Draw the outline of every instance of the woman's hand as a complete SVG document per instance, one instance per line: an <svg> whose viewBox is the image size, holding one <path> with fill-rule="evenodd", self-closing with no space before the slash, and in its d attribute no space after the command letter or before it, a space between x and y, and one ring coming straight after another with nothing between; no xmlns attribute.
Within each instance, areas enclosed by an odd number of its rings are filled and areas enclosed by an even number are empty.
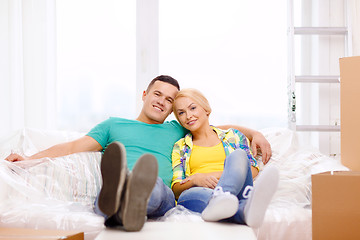
<svg viewBox="0 0 360 240"><path fill-rule="evenodd" d="M262 155L262 160L265 165L270 159L272 154L271 146L270 144L263 135L259 132L255 132L252 137L251 145L252 151L255 157L257 156L258 147L259 148L260 148Z"/></svg>
<svg viewBox="0 0 360 240"><path fill-rule="evenodd" d="M182 184L191 181L194 186L203 187L205 187L213 189L217 186L218 180L219 179L210 173L197 173L193 175L186 178L179 183Z"/></svg>
<svg viewBox="0 0 360 240"><path fill-rule="evenodd" d="M20 154L14 153L12 153L7 157L4 159L11 162L13 162L27 160L28 160L28 157L19 155Z"/></svg>

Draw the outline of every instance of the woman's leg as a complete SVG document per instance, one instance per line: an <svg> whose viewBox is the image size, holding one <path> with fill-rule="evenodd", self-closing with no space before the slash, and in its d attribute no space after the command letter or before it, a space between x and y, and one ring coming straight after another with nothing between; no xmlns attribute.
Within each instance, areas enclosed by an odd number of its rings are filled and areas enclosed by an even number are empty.
<svg viewBox="0 0 360 240"><path fill-rule="evenodd" d="M249 159L245 151L241 149L238 149L227 156L225 160L223 173L218 183L217 187L220 187L224 193L218 195L214 194L209 203L209 207L203 212L203 219L210 221L216 221L224 218L224 216L232 216L229 221L241 224L245 224L243 210L244 212L244 207L247 196L248 190L252 188L253 184L252 176ZM228 213L223 212L223 206L229 206L227 209L232 205L235 207ZM226 195L226 192L230 193L235 196Z"/></svg>
<svg viewBox="0 0 360 240"><path fill-rule="evenodd" d="M268 166L258 175L254 188L247 194L249 198L239 199L239 207L235 215L228 219L227 220L231 222L242 224L246 224L251 227L259 227L262 223L268 206L275 192L276 192L279 180L279 173L276 167L272 166Z"/></svg>
<svg viewBox="0 0 360 240"><path fill-rule="evenodd" d="M226 157L224 164L224 170L222 175L219 181L217 186L221 186L224 192L229 192L238 197L239 200L244 198L243 194L246 198L247 190L244 194L245 189L250 189L246 186L253 186L253 182L250 164L248 157L245 151L241 149L237 149Z"/></svg>
<svg viewBox="0 0 360 240"><path fill-rule="evenodd" d="M190 210L194 212L196 212L201 213L206 207L212 195L213 191L212 189L201 187L193 187L184 191L183 191L179 197L178 201L178 205L181 205Z"/></svg>

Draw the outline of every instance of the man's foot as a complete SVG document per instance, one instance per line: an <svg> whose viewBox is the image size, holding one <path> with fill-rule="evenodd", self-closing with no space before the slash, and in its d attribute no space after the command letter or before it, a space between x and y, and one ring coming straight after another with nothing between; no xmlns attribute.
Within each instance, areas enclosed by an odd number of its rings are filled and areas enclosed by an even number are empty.
<svg viewBox="0 0 360 240"><path fill-rule="evenodd" d="M279 180L279 173L277 168L273 166L267 166L259 175L247 201L244 210L245 221L248 226L256 228L261 226L268 206L273 196L277 189Z"/></svg>
<svg viewBox="0 0 360 240"><path fill-rule="evenodd" d="M121 209L119 213L119 216L126 231L139 231L143 226L146 220L147 210L147 205L152 191L155 185L157 179L158 173L158 165L155 156L148 154L143 154L137 161L131 173L128 175L126 185L125 194L122 200Z"/></svg>
<svg viewBox="0 0 360 240"><path fill-rule="evenodd" d="M101 168L102 180L103 184L99 194L98 205L101 211L108 216L114 215L119 209L122 192L127 172L126 152L125 148L122 143L117 142L113 142L106 148L101 161Z"/></svg>
<svg viewBox="0 0 360 240"><path fill-rule="evenodd" d="M229 192L223 192L222 188L217 186L214 190L213 195L209 202L207 206L202 213L202 218L206 221L217 221L231 217L237 212L239 204L237 197Z"/></svg>

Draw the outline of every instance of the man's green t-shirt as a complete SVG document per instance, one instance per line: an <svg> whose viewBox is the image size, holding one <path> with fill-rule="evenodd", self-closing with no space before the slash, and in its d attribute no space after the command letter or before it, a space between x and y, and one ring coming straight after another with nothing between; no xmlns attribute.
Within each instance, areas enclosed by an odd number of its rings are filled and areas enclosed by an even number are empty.
<svg viewBox="0 0 360 240"><path fill-rule="evenodd" d="M158 175L163 180L166 185L170 187L173 175L172 170L172 163L171 154L174 143L181 138L187 133L187 130L181 126L176 120L164 122L163 124L149 124L138 121L121 118L112 117L95 126L87 135L93 138L105 149L111 143L115 141L119 141L126 147L127 166L131 170L140 156L146 153L152 154L157 158L159 169Z"/></svg>

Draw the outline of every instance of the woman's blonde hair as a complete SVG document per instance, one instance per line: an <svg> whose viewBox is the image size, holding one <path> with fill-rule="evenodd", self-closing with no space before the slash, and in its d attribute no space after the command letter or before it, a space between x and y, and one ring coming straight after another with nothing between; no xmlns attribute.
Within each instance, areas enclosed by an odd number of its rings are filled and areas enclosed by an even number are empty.
<svg viewBox="0 0 360 240"><path fill-rule="evenodd" d="M179 121L177 113L175 107L176 100L182 97L187 97L192 99L193 100L203 108L208 114L208 116L211 112L212 111L209 103L205 96L198 90L193 88L188 88L180 91L179 91L174 100L173 105L173 111L176 118Z"/></svg>

